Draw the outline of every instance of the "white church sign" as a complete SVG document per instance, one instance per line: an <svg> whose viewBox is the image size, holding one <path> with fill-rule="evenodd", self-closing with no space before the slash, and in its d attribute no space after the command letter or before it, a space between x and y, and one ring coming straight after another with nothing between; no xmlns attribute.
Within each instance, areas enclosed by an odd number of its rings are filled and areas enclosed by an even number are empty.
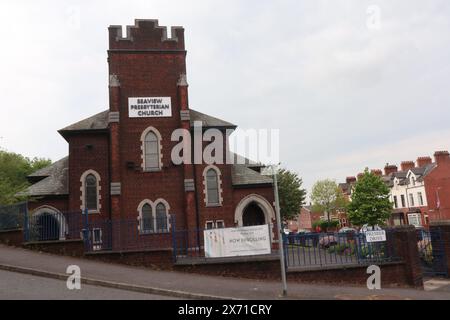
<svg viewBox="0 0 450 320"><path fill-rule="evenodd" d="M210 258L226 257L245 256L262 255L271 253L271 241L268 225L247 227L204 230L204 239L205 257Z"/></svg>
<svg viewBox="0 0 450 320"><path fill-rule="evenodd" d="M128 101L129 101L129 117L132 118L157 117L172 117L171 97L130 97Z"/></svg>

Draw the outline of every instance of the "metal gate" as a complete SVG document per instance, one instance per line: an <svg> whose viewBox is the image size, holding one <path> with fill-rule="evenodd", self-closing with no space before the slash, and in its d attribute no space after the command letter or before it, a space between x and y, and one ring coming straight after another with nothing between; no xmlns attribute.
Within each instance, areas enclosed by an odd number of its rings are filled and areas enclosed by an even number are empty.
<svg viewBox="0 0 450 320"><path fill-rule="evenodd" d="M443 239L442 230L439 228L434 228L430 231L424 230L418 230L417 234L419 255L424 276L441 276L448 277L448 263L447 258L445 252L445 244Z"/></svg>

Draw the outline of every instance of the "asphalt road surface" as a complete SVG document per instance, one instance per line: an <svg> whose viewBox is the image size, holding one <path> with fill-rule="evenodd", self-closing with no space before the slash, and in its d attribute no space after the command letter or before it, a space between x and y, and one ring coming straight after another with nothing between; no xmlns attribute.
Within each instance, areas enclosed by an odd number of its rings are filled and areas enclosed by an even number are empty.
<svg viewBox="0 0 450 320"><path fill-rule="evenodd" d="M103 287L81 284L81 290L68 290L65 281L58 280L12 272L4 271L0 270L0 300L83 300L165 300L174 298L166 296L161 296Z"/></svg>

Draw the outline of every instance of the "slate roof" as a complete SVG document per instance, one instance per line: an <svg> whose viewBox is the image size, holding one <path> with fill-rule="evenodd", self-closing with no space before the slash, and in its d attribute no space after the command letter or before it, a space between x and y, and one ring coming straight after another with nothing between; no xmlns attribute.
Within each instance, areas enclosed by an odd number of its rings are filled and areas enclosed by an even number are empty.
<svg viewBox="0 0 450 320"><path fill-rule="evenodd" d="M266 184L272 184L273 180L271 177L263 175L256 171L245 165L234 164L232 167L232 182L233 186L255 185Z"/></svg>
<svg viewBox="0 0 450 320"><path fill-rule="evenodd" d="M59 130L60 133L75 131L96 130L103 130L107 129L108 125L108 117L109 109L99 113L95 115L88 118L82 120Z"/></svg>
<svg viewBox="0 0 450 320"><path fill-rule="evenodd" d="M206 128L236 128L237 126L229 122L222 120L194 110L190 109L190 118L191 126L194 126L194 122L196 121L200 121L202 122L202 126Z"/></svg>
<svg viewBox="0 0 450 320"><path fill-rule="evenodd" d="M23 196L38 196L61 195L68 195L68 156L58 161L45 168L41 169L29 176L30 177L46 177L34 184L18 194L18 195Z"/></svg>
<svg viewBox="0 0 450 320"><path fill-rule="evenodd" d="M66 133L82 131L97 130L106 130L108 126L108 116L109 110L106 110L95 115L70 125L57 131L63 135ZM191 126L194 126L194 121L201 121L204 128L236 128L237 126L231 123L208 115L194 110L190 109L190 118Z"/></svg>

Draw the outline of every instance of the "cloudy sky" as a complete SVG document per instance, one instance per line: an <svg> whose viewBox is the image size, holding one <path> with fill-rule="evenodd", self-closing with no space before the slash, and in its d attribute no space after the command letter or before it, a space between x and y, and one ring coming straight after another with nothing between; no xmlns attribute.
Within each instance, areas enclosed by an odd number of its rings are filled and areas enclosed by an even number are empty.
<svg viewBox="0 0 450 320"><path fill-rule="evenodd" d="M133 24L135 18L157 18L163 26L181 25L185 27L191 107L237 124L242 128L281 129L280 157L284 166L299 172L308 188L318 179L330 177L339 181L368 167L381 168L386 162L398 163L403 160L415 160L417 156L428 155L439 149L450 150L450 4L447 0L413 1L316 0L304 1L293 0L159 1L16 1L2 0L0 4L0 21L3 30L0 48L0 148L30 156L48 157L55 161L68 154L68 146L56 130L108 108L107 76L107 27L112 24Z"/></svg>

